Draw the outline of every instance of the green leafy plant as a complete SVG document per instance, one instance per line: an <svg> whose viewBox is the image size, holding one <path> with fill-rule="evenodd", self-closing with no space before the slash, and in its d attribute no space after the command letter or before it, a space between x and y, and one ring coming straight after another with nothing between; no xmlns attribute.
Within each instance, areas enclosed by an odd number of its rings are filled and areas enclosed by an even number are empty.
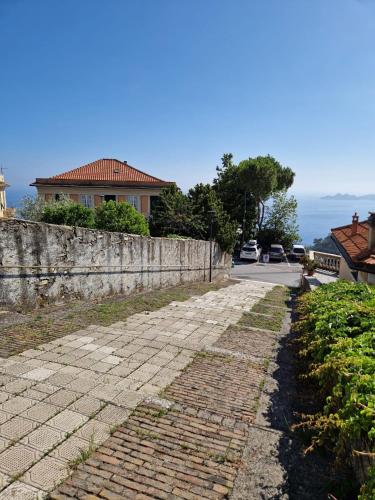
<svg viewBox="0 0 375 500"><path fill-rule="evenodd" d="M310 450L320 445L326 445L335 451L337 457L343 459L349 456L351 461L359 460L361 456L375 458L375 293L374 287L362 284L340 281L319 287L316 291L302 295L298 302L299 321L294 326L299 335L300 356L306 361L306 377L316 384L325 405L316 414L308 416L300 426L314 430ZM373 485L375 472L370 472L369 480ZM374 498L370 496L361 496L362 499ZM374 486L366 486L363 491Z"/></svg>
<svg viewBox="0 0 375 500"><path fill-rule="evenodd" d="M67 199L63 199L62 201L57 201L44 206L41 217L41 221L49 223L62 225L84 227L89 228L93 228L95 224L94 217L94 213L92 209L85 207L79 203L75 203Z"/></svg>
<svg viewBox="0 0 375 500"><path fill-rule="evenodd" d="M361 489L360 494L358 497L358 500L373 500L375 497L375 466L372 466L369 471L368 478L368 479Z"/></svg>
<svg viewBox="0 0 375 500"><path fill-rule="evenodd" d="M95 228L108 231L116 232L122 232L147 236L149 235L149 230L148 223L144 216L138 212L135 208L128 203L124 202L118 203L112 201L104 202L95 209Z"/></svg>

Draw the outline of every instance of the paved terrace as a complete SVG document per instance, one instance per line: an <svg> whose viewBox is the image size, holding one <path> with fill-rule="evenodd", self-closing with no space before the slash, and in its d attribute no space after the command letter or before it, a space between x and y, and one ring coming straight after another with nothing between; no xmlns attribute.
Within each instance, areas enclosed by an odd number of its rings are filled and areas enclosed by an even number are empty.
<svg viewBox="0 0 375 500"><path fill-rule="evenodd" d="M229 337L224 332L272 288L272 284L246 281L182 302L173 303L157 311L133 315L126 321L103 327L95 325L0 361L0 498L42 499L72 473L71 477L52 494L52 498L224 498L232 487L242 450L246 440L246 424L254 420L256 399L264 372L260 348L265 343L270 347L274 342L274 334L254 330L248 337L234 333ZM150 436L158 436L169 450L169 458L165 459L163 451L151 443ZM80 462L93 447L105 443L102 447L74 472L71 465ZM177 470L190 465L199 469L197 476ZM136 479L134 469L141 469L143 476ZM163 484L163 473L171 480ZM203 463L203 454L212 459ZM163 391L162 399L154 398Z"/></svg>

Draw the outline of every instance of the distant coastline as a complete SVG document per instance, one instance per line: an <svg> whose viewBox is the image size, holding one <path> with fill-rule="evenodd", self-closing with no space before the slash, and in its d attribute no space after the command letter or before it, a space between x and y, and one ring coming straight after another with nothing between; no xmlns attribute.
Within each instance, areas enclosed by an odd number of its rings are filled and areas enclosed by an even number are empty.
<svg viewBox="0 0 375 500"><path fill-rule="evenodd" d="M375 194L357 195L336 193L338 194L332 195L327 195L320 198L320 199L327 200L375 200Z"/></svg>

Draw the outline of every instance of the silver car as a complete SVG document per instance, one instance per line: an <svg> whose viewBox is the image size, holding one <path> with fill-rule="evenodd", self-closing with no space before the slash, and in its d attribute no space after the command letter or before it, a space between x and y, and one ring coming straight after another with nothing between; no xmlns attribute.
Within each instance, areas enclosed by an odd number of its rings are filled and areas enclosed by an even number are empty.
<svg viewBox="0 0 375 500"><path fill-rule="evenodd" d="M270 245L269 256L270 260L276 260L280 261L280 262L285 260L285 252L282 245L278 244L272 244Z"/></svg>

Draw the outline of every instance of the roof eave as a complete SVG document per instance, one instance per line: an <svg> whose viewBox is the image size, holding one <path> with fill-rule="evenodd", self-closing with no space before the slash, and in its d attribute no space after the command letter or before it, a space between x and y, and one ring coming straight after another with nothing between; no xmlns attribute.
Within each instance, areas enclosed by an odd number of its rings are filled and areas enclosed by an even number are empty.
<svg viewBox="0 0 375 500"><path fill-rule="evenodd" d="M365 264L356 262L350 257L343 246L335 236L332 232L331 237L335 243L339 250L342 256L351 270L374 273L375 273L375 266Z"/></svg>
<svg viewBox="0 0 375 500"><path fill-rule="evenodd" d="M57 187L91 187L102 188L107 187L136 188L145 189L166 187L175 183L166 181L160 181L152 183L136 181L119 181L115 182L111 181L79 180L57 179L50 179L38 178L29 186L38 187L46 186Z"/></svg>

